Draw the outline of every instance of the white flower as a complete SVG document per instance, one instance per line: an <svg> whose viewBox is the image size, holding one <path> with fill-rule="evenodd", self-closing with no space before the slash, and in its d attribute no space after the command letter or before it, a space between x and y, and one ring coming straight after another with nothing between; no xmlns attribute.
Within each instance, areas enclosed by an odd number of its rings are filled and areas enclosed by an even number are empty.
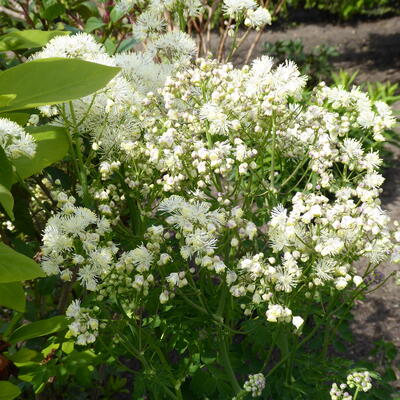
<svg viewBox="0 0 400 400"><path fill-rule="evenodd" d="M357 287L363 282L363 278L357 275L353 277L353 281L354 283Z"/></svg>
<svg viewBox="0 0 400 400"><path fill-rule="evenodd" d="M178 62L183 63L191 58L195 53L196 49L196 45L192 38L187 34L183 32L179 31L172 31L158 37L153 44L155 51L160 55L164 56L171 62Z"/></svg>
<svg viewBox="0 0 400 400"><path fill-rule="evenodd" d="M78 318L81 312L80 301L81 300L73 300L71 304L68 307L66 311L66 315L71 318Z"/></svg>
<svg viewBox="0 0 400 400"><path fill-rule="evenodd" d="M348 283L348 281L343 277L339 277L335 279L334 283L337 290L342 290L347 287Z"/></svg>
<svg viewBox="0 0 400 400"><path fill-rule="evenodd" d="M25 156L31 158L33 157L36 151L36 145L33 137L29 134L20 126L14 122L9 120L5 118L0 118L0 145L3 149L6 155L11 159L16 159L21 156Z"/></svg>
<svg viewBox="0 0 400 400"><path fill-rule="evenodd" d="M229 287L230 286L237 280L237 274L233 271L228 271L226 277L226 281Z"/></svg>
<svg viewBox="0 0 400 400"><path fill-rule="evenodd" d="M136 266L136 270L141 273L149 270L154 258L154 256L143 244L135 249L126 253L126 260L125 262L129 263L129 262Z"/></svg>
<svg viewBox="0 0 400 400"><path fill-rule="evenodd" d="M226 134L229 130L231 126L231 121L229 121L227 115L222 111L220 107L214 104L210 103L205 103L200 110L200 117L210 122L210 129L211 133L216 134Z"/></svg>
<svg viewBox="0 0 400 400"><path fill-rule="evenodd" d="M149 9L140 14L136 22L133 26L133 37L137 40L142 41L148 38L154 39L158 37L165 29L166 23L162 16L161 10Z"/></svg>
<svg viewBox="0 0 400 400"><path fill-rule="evenodd" d="M79 269L78 276L78 280L81 281L82 285L86 287L87 290L91 291L95 291L97 287L98 279L98 274L96 270L91 266L90 265L86 265Z"/></svg>
<svg viewBox="0 0 400 400"><path fill-rule="evenodd" d="M253 9L249 9L247 12L247 16L245 20L245 25L248 26L255 28L259 28L258 29L267 24L270 25L272 21L272 19L271 15L268 10L262 7L258 7L255 11Z"/></svg>
<svg viewBox="0 0 400 400"><path fill-rule="evenodd" d="M252 10L256 8L256 2L253 0L224 0L223 3L223 8L225 12L229 17L233 18L237 18L241 16L248 10Z"/></svg>
<svg viewBox="0 0 400 400"><path fill-rule="evenodd" d="M257 233L257 227L253 222L249 221L246 225L245 229L246 235L250 238L248 239L253 240Z"/></svg>
<svg viewBox="0 0 400 400"><path fill-rule="evenodd" d="M289 308L276 304L269 304L266 313L267 320L270 322L290 322L292 316L292 312Z"/></svg>
<svg viewBox="0 0 400 400"><path fill-rule="evenodd" d="M165 304L169 299L169 292L167 290L163 290L165 291L162 291L159 297L159 300L161 304Z"/></svg>
<svg viewBox="0 0 400 400"><path fill-rule="evenodd" d="M294 326L295 326L297 330L298 329L303 325L304 321L302 317L298 316L294 316L292 319L292 322Z"/></svg>
<svg viewBox="0 0 400 400"><path fill-rule="evenodd" d="M39 59L55 57L68 58L78 58L89 61L101 61L108 66L113 64L111 57L107 56L106 52L102 45L98 43L92 35L85 33L77 33L77 34L65 36L57 36L49 41L43 49L33 55L32 59Z"/></svg>
<svg viewBox="0 0 400 400"><path fill-rule="evenodd" d="M369 391L372 387L371 379L371 375L369 371L362 371L360 372L354 372L348 375L347 378L347 385L351 388L356 388L365 392Z"/></svg>

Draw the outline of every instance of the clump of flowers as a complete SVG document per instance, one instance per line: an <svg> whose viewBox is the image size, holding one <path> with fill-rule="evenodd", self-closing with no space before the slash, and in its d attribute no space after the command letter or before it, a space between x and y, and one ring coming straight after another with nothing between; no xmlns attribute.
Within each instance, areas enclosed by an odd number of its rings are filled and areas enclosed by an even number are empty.
<svg viewBox="0 0 400 400"><path fill-rule="evenodd" d="M62 38L56 47L52 42L40 54L84 57L121 67L121 72L102 92L60 108L55 121L78 134L76 148L87 153L87 161L79 174L86 176L70 193L53 192L60 210L49 219L43 235L42 266L47 275L58 275L73 285L86 310L75 299L66 313L73 320L69 329L80 345L93 343L98 335L115 339L141 363L149 377L155 372L154 358L162 363L167 389L182 399L181 386L187 385L195 371L204 371L202 352L209 347L218 355L216 363L224 367L234 395L241 390L229 359L229 351L237 334L250 337L253 329L263 329L263 348L254 346L265 360L257 374L249 375L243 390L259 397L265 385L264 373L279 352L282 358L275 366L294 374L295 353L323 329L332 332L344 303L350 308L356 298L366 293L370 284L368 278L386 260L398 261L400 234L390 228L390 219L381 206L379 197L384 179L379 171L382 161L374 146L395 121L388 108L356 89L349 91L320 84L309 94L304 92L306 80L291 61L276 66L270 57L262 57L241 68L209 59L190 60L193 49L189 38L176 32L165 32L149 7L148 14L142 14L134 33L148 38L148 46L143 54L131 53L110 57L86 35L74 39ZM224 1L224 11L232 18L247 18L246 24L268 23L267 15L252 2ZM354 373L345 384L332 386L331 399L352 399L345 388L370 389L368 375ZM179 362L179 374L164 360L172 345L185 361ZM95 302L104 321L100 332L95 318L89 316ZM245 339L246 351L253 351L252 339ZM84 119L77 127L72 116ZM361 260L365 268L355 267ZM198 333L199 320L204 328Z"/></svg>
<svg viewBox="0 0 400 400"><path fill-rule="evenodd" d="M66 311L66 316L73 320L69 326L69 331L72 336L76 338L76 343L79 345L87 345L95 342L96 338L98 334L98 320L90 316L90 313L85 308L81 308L79 300L74 300L69 306Z"/></svg>
<svg viewBox="0 0 400 400"><path fill-rule="evenodd" d="M33 157L36 151L36 145L33 137L24 130L21 126L14 122L6 118L0 118L0 146L4 151L7 157L8 157L12 160L16 159L22 156L25 156L31 158Z"/></svg>
<svg viewBox="0 0 400 400"><path fill-rule="evenodd" d="M99 218L89 209L74 206L75 199L67 196L62 192L57 195L61 205L61 211L49 219L43 235L42 260L42 268L47 275L59 275L65 282L78 279L85 288L91 291L96 289L99 277L109 272L117 248L105 239L110 230L110 225L107 219Z"/></svg>
<svg viewBox="0 0 400 400"><path fill-rule="evenodd" d="M332 400L355 400L360 392L365 392L369 391L372 387L372 382L371 373L368 371L358 371L348 374L347 379L347 384L343 383L338 385L334 382L330 391L330 395ZM355 389L355 393L353 397L346 389L347 388L351 389Z"/></svg>
<svg viewBox="0 0 400 400"><path fill-rule="evenodd" d="M245 391L251 393L252 398L253 397L257 397L261 396L263 389L264 391L265 385L265 378L263 374L261 373L257 373L259 374L249 375L248 380L244 383L243 387Z"/></svg>
<svg viewBox="0 0 400 400"><path fill-rule="evenodd" d="M360 372L356 372L352 373L347 376L347 384L350 388L354 388L358 391L362 391L365 392L369 391L372 387L370 371L362 371Z"/></svg>

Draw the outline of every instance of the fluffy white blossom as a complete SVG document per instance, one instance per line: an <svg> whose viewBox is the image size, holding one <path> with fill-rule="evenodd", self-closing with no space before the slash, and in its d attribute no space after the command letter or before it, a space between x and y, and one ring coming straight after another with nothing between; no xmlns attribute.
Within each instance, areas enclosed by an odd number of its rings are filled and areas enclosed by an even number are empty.
<svg viewBox="0 0 400 400"><path fill-rule="evenodd" d="M255 1L253 0L224 0L223 8L226 14L231 18L236 18L236 19L243 15L247 10L251 10L255 9L257 5Z"/></svg>
<svg viewBox="0 0 400 400"><path fill-rule="evenodd" d="M43 255L42 268L47 275L53 275L60 274L64 280L72 280L74 275L87 289L92 291L96 290L100 277L107 273L111 266L116 249L103 241L102 237L110 231L110 226L107 221L98 217L90 209L74 206L70 201L64 201L60 212L49 219L44 231L42 251ZM74 266L79 266L77 271Z"/></svg>
<svg viewBox="0 0 400 400"><path fill-rule="evenodd" d="M36 145L33 137L29 134L20 126L16 123L8 119L4 118L0 118L0 145L3 149L6 155L11 159L16 159L21 156L25 156L31 158L33 157L36 151Z"/></svg>
<svg viewBox="0 0 400 400"><path fill-rule="evenodd" d="M98 335L99 324L97 319L92 317L88 309L81 307L79 300L74 300L69 306L66 311L66 316L73 320L69 325L69 331L72 336L76 338L76 344L84 346L95 342Z"/></svg>
<svg viewBox="0 0 400 400"><path fill-rule="evenodd" d="M259 29L267 24L270 25L272 21L272 18L270 12L266 9L262 7L258 7L256 10L250 9L248 9L246 18L244 22L246 26L249 26L253 28Z"/></svg>

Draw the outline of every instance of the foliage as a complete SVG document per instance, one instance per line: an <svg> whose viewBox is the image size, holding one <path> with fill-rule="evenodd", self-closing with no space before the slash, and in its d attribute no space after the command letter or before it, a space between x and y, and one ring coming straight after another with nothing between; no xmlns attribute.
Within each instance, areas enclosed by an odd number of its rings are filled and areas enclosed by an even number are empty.
<svg viewBox="0 0 400 400"><path fill-rule="evenodd" d="M289 6L296 8L316 9L338 15L340 19L347 20L353 17L362 15L371 16L378 16L399 11L395 0L330 0L332 1L324 0L288 0L287 2Z"/></svg>
<svg viewBox="0 0 400 400"><path fill-rule="evenodd" d="M338 55L336 48L322 44L316 47L309 53L305 52L303 42L299 39L294 40L284 40L273 43L264 43L264 53L273 57L280 62L284 62L286 59L291 60L299 66L301 73L309 77L308 85L311 87L321 81L330 82L333 69L332 59Z"/></svg>
<svg viewBox="0 0 400 400"><path fill-rule="evenodd" d="M400 97L399 84L388 82L371 82L363 83L359 86L366 91L372 100L376 101L380 100L385 102L390 105L394 104L395 102L400 101ZM332 79L335 85L344 87L345 89L349 90L353 84L354 84L358 74L358 71L356 71L351 74L345 70L340 70L332 74Z"/></svg>
<svg viewBox="0 0 400 400"><path fill-rule="evenodd" d="M68 151L69 146L66 129L44 125L39 128L28 127L24 130L12 120L25 120L20 110L30 109L41 105L54 104L88 95L101 88L118 72L117 68L105 67L79 60L47 59L32 61L0 73L0 128L2 140L0 148L1 171L0 176L0 203L4 212L16 226L21 226L21 221L26 215L14 214L13 210L16 206L12 192L15 181L22 187L27 187L23 179L40 172L46 167L62 159ZM22 282L44 276L43 271L35 261L4 243L0 243L0 304L16 311L13 318L2 326L2 351L20 342L57 332L66 328L66 317L60 316L40 320L16 327L26 309L25 293ZM43 45L51 38L58 35L31 31L26 34L18 35L15 40L10 34L3 38L4 50L29 46L33 43ZM13 399L20 394L21 390L10 382L0 382L2 399ZM2 356L2 379L7 379L13 371L7 371L7 365L14 366L12 360ZM4 242L11 244L12 240L1 234ZM46 81L44 77L51 80Z"/></svg>
<svg viewBox="0 0 400 400"><path fill-rule="evenodd" d="M371 99L375 101L383 101L388 104L391 105L400 100L400 95L399 86L397 83L393 83L389 82L373 82L361 83L360 87L363 91L367 92ZM332 80L336 86L340 86L348 90L351 88L357 79L358 71L351 73L345 70L340 70L332 74ZM398 134L393 130L386 130L385 135L386 141L396 146L400 145ZM386 163L390 163L391 155L383 146L379 146L379 151L385 156L384 158Z"/></svg>

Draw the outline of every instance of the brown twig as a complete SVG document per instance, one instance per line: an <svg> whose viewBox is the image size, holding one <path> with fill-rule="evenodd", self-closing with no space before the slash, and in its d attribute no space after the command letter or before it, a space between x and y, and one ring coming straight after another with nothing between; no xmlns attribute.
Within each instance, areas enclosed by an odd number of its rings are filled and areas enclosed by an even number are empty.
<svg viewBox="0 0 400 400"><path fill-rule="evenodd" d="M246 64L248 63L254 51L254 50L258 43L263 33L263 31L264 30L260 29L257 34L255 39L251 45L250 46L246 56L245 63Z"/></svg>

